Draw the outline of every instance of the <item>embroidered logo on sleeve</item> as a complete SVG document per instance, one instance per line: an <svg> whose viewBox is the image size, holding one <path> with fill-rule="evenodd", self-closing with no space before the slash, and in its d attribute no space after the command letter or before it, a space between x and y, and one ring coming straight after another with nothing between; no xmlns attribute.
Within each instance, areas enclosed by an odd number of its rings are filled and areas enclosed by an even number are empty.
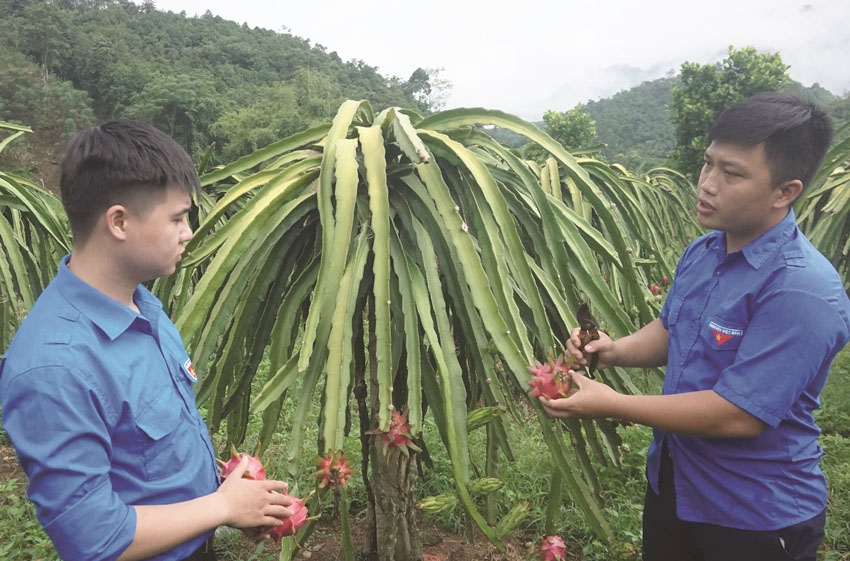
<svg viewBox="0 0 850 561"><path fill-rule="evenodd" d="M733 338L743 336L743 330L734 328L725 327L713 321L712 320L709 324L712 334L718 346L722 346Z"/></svg>
<svg viewBox="0 0 850 561"><path fill-rule="evenodd" d="M185 362L183 366L184 369L195 383L198 379L193 365L189 357Z"/></svg>

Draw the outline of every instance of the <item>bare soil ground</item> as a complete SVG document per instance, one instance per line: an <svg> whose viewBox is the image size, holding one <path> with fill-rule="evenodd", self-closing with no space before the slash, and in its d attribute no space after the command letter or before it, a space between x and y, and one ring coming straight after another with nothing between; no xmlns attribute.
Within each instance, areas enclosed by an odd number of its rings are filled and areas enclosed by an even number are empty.
<svg viewBox="0 0 850 561"><path fill-rule="evenodd" d="M424 523L420 528L423 541L423 561L520 561L538 558L529 547L517 542L507 543L505 552L501 552L481 535L475 537L474 543L469 543L461 536L448 529ZM336 521L320 523L317 530L310 537L296 556L295 560L324 561L344 561L341 534ZM355 559L359 561L367 561L371 558L365 551L365 521L352 520L352 536L355 552Z"/></svg>

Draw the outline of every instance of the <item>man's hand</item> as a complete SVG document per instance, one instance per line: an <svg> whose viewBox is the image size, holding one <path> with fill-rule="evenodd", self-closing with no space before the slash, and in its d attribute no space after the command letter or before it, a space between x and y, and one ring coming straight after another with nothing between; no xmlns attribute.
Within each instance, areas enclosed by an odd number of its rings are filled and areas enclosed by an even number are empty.
<svg viewBox="0 0 850 561"><path fill-rule="evenodd" d="M240 462L232 473L226 478L217 491L227 511L225 524L238 528L250 528L264 526L274 526L280 523L280 519L292 515L292 511L286 507L291 506L291 499L277 491L284 493L289 489L285 482L273 480L254 480L241 478L248 466L249 457L245 456Z"/></svg>
<svg viewBox="0 0 850 561"><path fill-rule="evenodd" d="M567 351L568 355L574 357L575 363L584 366L590 364L590 353L596 353L598 360L595 366L598 370L613 365L613 352L614 344L609 335L601 331L598 331L599 339L594 340L587 343L583 351L581 350L582 342L580 336L581 328L577 327L572 330L570 337L567 342Z"/></svg>
<svg viewBox="0 0 850 561"><path fill-rule="evenodd" d="M239 528L249 528L279 525L282 519L293 514L288 508L292 500L280 493L287 491L287 485L284 481L246 479L242 477L248 466L249 457L245 456L232 473L213 493L187 501L164 505L133 505L137 518L136 532L132 544L119 556L119 561L134 561L146 559L175 547L202 533L212 530L221 525L228 525Z"/></svg>
<svg viewBox="0 0 850 561"><path fill-rule="evenodd" d="M611 416L612 404L620 394L605 384L589 379L579 372L570 371L573 384L579 389L567 398L553 399L539 398L542 405L548 414L557 418L570 418L591 419Z"/></svg>
<svg viewBox="0 0 850 561"><path fill-rule="evenodd" d="M590 353L597 353L598 359L597 368L602 369L612 366L648 368L666 365L668 346L668 333L661 320L657 318L633 334L620 338L615 341L606 333L599 331L599 339L588 342L582 352L579 334L580 328L575 328L567 342L567 354L574 358L575 364L588 365Z"/></svg>

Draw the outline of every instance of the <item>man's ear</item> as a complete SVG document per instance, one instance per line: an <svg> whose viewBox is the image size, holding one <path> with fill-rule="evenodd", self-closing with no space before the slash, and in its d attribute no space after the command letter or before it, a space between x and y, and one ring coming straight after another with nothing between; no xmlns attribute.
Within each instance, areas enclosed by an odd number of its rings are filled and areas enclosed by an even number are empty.
<svg viewBox="0 0 850 561"><path fill-rule="evenodd" d="M803 190L803 185L801 181L797 179L785 182L775 189L776 198L773 205L778 208L785 207L789 207L794 204L794 203L801 194Z"/></svg>
<svg viewBox="0 0 850 561"><path fill-rule="evenodd" d="M105 213L105 217L106 229L109 234L116 239L122 241L126 239L127 234L126 230L128 217L128 210L122 205L117 204L108 208Z"/></svg>

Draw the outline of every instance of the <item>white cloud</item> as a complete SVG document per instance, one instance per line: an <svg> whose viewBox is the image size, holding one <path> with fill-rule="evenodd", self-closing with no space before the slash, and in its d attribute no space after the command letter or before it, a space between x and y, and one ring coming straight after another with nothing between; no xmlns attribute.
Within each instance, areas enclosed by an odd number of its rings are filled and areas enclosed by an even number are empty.
<svg viewBox="0 0 850 561"><path fill-rule="evenodd" d="M157 0L157 9L201 15L207 10L226 19L296 35L337 52L343 60L360 59L385 74L406 78L418 67L444 67L444 77L454 85L447 106L481 106L510 112L536 120L545 109L567 110L577 103L608 96L646 80L677 71L683 61L706 63L723 59L729 44L739 48L751 45L764 52L780 52L792 78L808 85L817 82L837 95L850 90L850 35L845 27L850 18L850 3L846 0L719 0L698 4L676 0L598 0L594 2L535 0L509 4L480 0L432 0L428 2L389 2L385 0L325 0L320 11L314 3L265 0Z"/></svg>

